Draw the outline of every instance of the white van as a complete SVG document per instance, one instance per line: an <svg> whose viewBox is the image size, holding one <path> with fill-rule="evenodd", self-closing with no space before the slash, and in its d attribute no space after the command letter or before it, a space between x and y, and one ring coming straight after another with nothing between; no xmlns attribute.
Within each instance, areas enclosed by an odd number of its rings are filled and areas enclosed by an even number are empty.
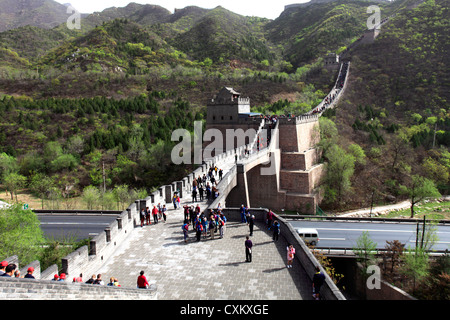
<svg viewBox="0 0 450 320"><path fill-rule="evenodd" d="M314 246L319 242L319 235L317 230L312 228L297 228L296 230L298 234L301 237L304 242Z"/></svg>

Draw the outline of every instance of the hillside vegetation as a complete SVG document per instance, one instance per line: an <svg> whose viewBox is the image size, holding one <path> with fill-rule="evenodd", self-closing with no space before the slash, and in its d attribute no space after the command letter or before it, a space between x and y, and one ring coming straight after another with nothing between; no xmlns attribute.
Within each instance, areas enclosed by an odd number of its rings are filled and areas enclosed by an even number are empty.
<svg viewBox="0 0 450 320"><path fill-rule="evenodd" d="M171 13L162 7L132 3L123 8L110 8L83 18L81 30L69 30L64 23L52 29L27 26L0 33L0 149L2 153L2 182L8 174L19 174L23 183L8 188L28 187L37 195L40 189L31 183L48 176L48 182L61 197L81 195L87 186L111 189L121 185L148 192L153 188L180 178L193 167L175 166L170 162L171 132L176 128L192 128L195 120L205 120L206 102L224 86L231 86L251 98L253 110L269 114L299 114L309 111L324 98L336 80L337 70L324 68L323 57L329 52L340 53L357 40L366 29L367 7L374 3L381 7L382 17L396 14L383 28L375 43L356 46L346 54L351 63L349 86L339 107L321 118L324 159L332 169L348 164L347 170L335 169L343 175L329 175L324 183L325 195L323 207L328 210L341 210L368 205L371 200L382 202L406 197L405 189L412 185L414 176L427 177L443 195L448 192L449 157L448 22L448 0L429 0L418 6L418 1L400 0L390 3L341 0L285 10L276 20L240 16L221 7L206 9L191 6ZM49 191L40 196L51 197ZM345 159L347 163L332 162Z"/></svg>
<svg viewBox="0 0 450 320"><path fill-rule="evenodd" d="M349 85L342 103L331 118L335 121L340 138L339 145L346 150L353 144L360 145L360 161L355 164L351 187L347 188L346 196L341 200L347 204L356 203L366 206L370 204L372 192L377 202L405 197L405 188L414 188L414 176L424 177L432 181L437 187L441 194L448 194L450 161L449 147L450 143L449 77L447 60L450 27L448 18L449 14L449 1L430 1L425 2L416 8L397 15L387 24L382 27L381 34L373 44L362 45L355 48L351 58L352 62Z"/></svg>

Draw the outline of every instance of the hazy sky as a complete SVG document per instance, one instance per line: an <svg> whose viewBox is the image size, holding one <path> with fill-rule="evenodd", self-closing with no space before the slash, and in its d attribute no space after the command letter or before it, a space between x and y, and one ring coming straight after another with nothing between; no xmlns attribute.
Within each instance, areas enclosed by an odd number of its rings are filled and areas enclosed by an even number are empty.
<svg viewBox="0 0 450 320"><path fill-rule="evenodd" d="M204 8L211 9L220 5L221 6L231 11L242 15L264 17L271 19L275 19L282 13L285 5L296 3L308 2L310 0L269 0L185 0L103 0L56 0L57 2L64 3L71 3L73 7L82 13L92 13L96 11L102 11L107 8L112 7L124 7L131 2L142 4L150 4L159 5L173 12L175 8L183 8L192 5Z"/></svg>

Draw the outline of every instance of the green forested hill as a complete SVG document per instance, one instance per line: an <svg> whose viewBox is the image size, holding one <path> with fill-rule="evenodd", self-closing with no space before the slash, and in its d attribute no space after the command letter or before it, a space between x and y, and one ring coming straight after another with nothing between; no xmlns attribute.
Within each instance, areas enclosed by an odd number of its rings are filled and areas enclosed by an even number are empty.
<svg viewBox="0 0 450 320"><path fill-rule="evenodd" d="M365 190L359 193L347 194L346 202L358 201L367 203L367 195L376 190L378 199L402 196L402 186L411 187L411 176L418 175L431 179L443 194L448 193L450 166L450 89L448 50L450 30L449 0L429 0L414 9L399 13L381 28L381 33L374 43L358 46L352 51L349 84L344 99L335 114L335 119L341 138L341 145L346 148L352 143L356 143L362 147L366 155L365 165L356 166L353 181L354 190Z"/></svg>
<svg viewBox="0 0 450 320"><path fill-rule="evenodd" d="M191 128L194 120L204 120L206 101L224 86L231 86L251 98L254 111L283 114L298 114L308 111L322 100L336 80L337 71L324 68L323 57L327 52L342 52L366 30L367 8L373 2L340 0L285 10L280 17L272 21L256 17L244 17L219 7L212 9L188 7L171 14L161 7L131 4L124 8L111 8L82 19L82 30L68 30L64 24L52 29L24 27L0 33L0 152L4 152L7 160L0 160L0 170L14 156L15 168L30 181L38 172L47 176L58 186L65 183L73 185L72 194L80 194L86 185L100 186L99 169L102 162L107 164L108 189L122 183L148 189L172 181L192 168L170 165L171 129L183 127ZM415 173L431 178L442 193L448 192L449 160L449 131L448 0L427 0L421 6L417 0L400 0L390 3L380 3L382 18L397 13L382 29L375 43L357 45L345 57L351 61L349 85L343 100L336 111L322 117L324 148L334 144L342 154L350 153L354 164L343 192L338 198L332 186L326 190L325 207L343 209L367 204L367 194L371 194L375 185L379 201L402 196L400 191ZM333 158L330 152L324 152L325 161ZM340 155L334 159L347 159Z"/></svg>
<svg viewBox="0 0 450 320"><path fill-rule="evenodd" d="M67 7L55 1L49 0L24 0L20 1L14 0L0 0L0 32L24 26L30 25L45 28L52 28L66 21L71 14L67 14Z"/></svg>

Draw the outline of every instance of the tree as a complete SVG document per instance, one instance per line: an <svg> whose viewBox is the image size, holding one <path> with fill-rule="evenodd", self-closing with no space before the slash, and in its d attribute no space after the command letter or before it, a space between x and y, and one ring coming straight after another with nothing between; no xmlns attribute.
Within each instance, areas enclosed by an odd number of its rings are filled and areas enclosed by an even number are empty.
<svg viewBox="0 0 450 320"><path fill-rule="evenodd" d="M371 240L370 236L368 231L363 231L361 235L357 240L356 245L357 246L353 248L353 252L358 256L358 261L362 264L364 272L370 264L375 264L375 257L376 251L375 251L377 244Z"/></svg>
<svg viewBox="0 0 450 320"><path fill-rule="evenodd" d="M394 274L395 270L400 266L401 258L403 254L404 248L404 244L397 240L392 240L394 241L386 241L386 244L387 243L385 247L386 251L382 254L383 260L384 269L384 273L389 272L391 275Z"/></svg>
<svg viewBox="0 0 450 320"><path fill-rule="evenodd" d="M419 281L427 276L429 272L429 257L427 251L423 248L417 247L413 249L408 248L407 252L403 256L403 265L400 271L401 273L409 278L413 280L413 292L416 287L416 282Z"/></svg>
<svg viewBox="0 0 450 320"><path fill-rule="evenodd" d="M333 145L326 151L325 156L328 162L326 166L325 182L325 186L328 199L333 202L336 201L338 206L340 205L342 198L351 188L351 183L350 179L354 173L355 163L355 157L348 153L336 144Z"/></svg>
<svg viewBox="0 0 450 320"><path fill-rule="evenodd" d="M113 189L118 205L118 209L124 209L125 204L128 203L130 198L129 193L129 189L128 185L118 185Z"/></svg>
<svg viewBox="0 0 450 320"><path fill-rule="evenodd" d="M42 173L36 173L31 177L31 181L29 185L30 190L41 198L42 204L41 202L42 208L43 210L44 208L44 199L46 195L50 188L55 186L53 179L46 175Z"/></svg>
<svg viewBox="0 0 450 320"><path fill-rule="evenodd" d="M17 159L14 157L5 153L1 153L0 156L0 176L6 176L11 173L16 172L18 171L19 167L17 163Z"/></svg>
<svg viewBox="0 0 450 320"><path fill-rule="evenodd" d="M355 158L356 163L363 165L366 163L366 156L364 151L358 144L354 143L355 144L351 144L347 149L350 154Z"/></svg>
<svg viewBox="0 0 450 320"><path fill-rule="evenodd" d="M13 255L18 255L20 265L25 265L35 260L37 260L44 240L43 232L40 227L40 222L35 213L30 210L23 210L21 205L18 204L1 210L0 215L0 257L9 257Z"/></svg>
<svg viewBox="0 0 450 320"><path fill-rule="evenodd" d="M107 210L114 210L114 208L116 205L116 196L114 192L110 190L107 191L103 193L102 192L101 199L102 209Z"/></svg>
<svg viewBox="0 0 450 320"><path fill-rule="evenodd" d="M418 203L425 199L425 198L432 197L436 198L441 196L435 185L433 181L424 177L418 175L414 175L411 177L411 181L408 186L403 186L405 185L400 186L400 192L405 195L409 196L411 203L411 218L413 218L415 213L414 212L414 206Z"/></svg>
<svg viewBox="0 0 450 320"><path fill-rule="evenodd" d="M11 200L14 200L14 195L18 196L17 195L17 191L25 187L27 181L26 177L17 173L11 173L4 177L3 182L7 189L10 191L11 195Z"/></svg>
<svg viewBox="0 0 450 320"><path fill-rule="evenodd" d="M365 291L367 287L368 273L368 267L372 265L376 265L376 261L375 257L376 251L375 252L376 247L376 243L371 240L370 236L368 231L364 231L361 235L356 242L356 247L352 248L357 257L357 261L361 264L362 267L360 271L361 273L361 280L367 285L363 285Z"/></svg>
<svg viewBox="0 0 450 320"><path fill-rule="evenodd" d="M92 186L88 186L83 189L82 198L83 201L86 205L88 210L93 210L99 202L101 195L100 191L96 187Z"/></svg>

